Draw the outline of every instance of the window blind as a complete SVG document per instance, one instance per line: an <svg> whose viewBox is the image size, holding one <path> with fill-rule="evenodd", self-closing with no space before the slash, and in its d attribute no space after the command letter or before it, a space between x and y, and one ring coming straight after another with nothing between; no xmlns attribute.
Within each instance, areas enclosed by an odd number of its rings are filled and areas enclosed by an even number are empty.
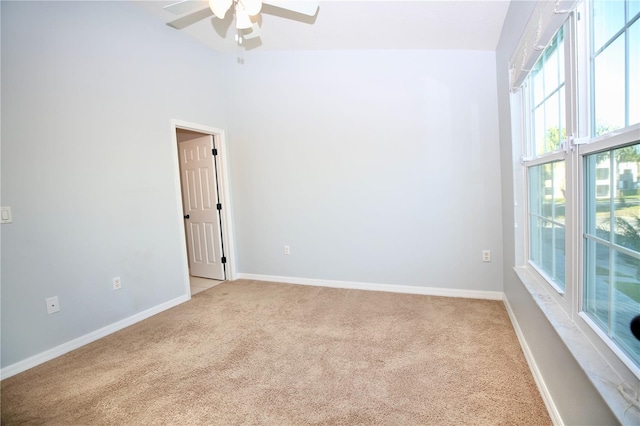
<svg viewBox="0 0 640 426"><path fill-rule="evenodd" d="M575 7L579 0L559 0L555 1L545 0L538 0L531 16L524 30L516 49L509 62L511 92L517 92L532 68L556 33L566 20Z"/></svg>

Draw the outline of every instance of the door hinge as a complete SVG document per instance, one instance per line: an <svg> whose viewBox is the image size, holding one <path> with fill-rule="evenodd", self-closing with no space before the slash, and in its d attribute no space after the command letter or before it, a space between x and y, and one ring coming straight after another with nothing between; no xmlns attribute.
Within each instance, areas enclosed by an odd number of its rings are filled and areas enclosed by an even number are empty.
<svg viewBox="0 0 640 426"><path fill-rule="evenodd" d="M216 148L212 148L212 154L213 156L217 156L218 152Z"/></svg>
<svg viewBox="0 0 640 426"><path fill-rule="evenodd" d="M216 206L217 210L219 210L219 212L222 208L222 204L218 203Z"/></svg>
<svg viewBox="0 0 640 426"><path fill-rule="evenodd" d="M221 263L224 264L228 263L227 262L226 256L225 258L224 255L221 259Z"/></svg>

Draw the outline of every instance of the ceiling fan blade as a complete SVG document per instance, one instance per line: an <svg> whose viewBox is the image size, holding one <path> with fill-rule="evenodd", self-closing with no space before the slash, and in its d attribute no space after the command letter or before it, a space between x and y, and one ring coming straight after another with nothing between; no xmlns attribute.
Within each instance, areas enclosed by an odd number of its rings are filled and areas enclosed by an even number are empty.
<svg viewBox="0 0 640 426"><path fill-rule="evenodd" d="M201 20L213 15L213 13L210 8L207 8L191 13L167 23L167 25L179 30L187 27Z"/></svg>
<svg viewBox="0 0 640 426"><path fill-rule="evenodd" d="M230 10L234 3L233 0L209 0L208 4L210 9L211 9L216 17L220 19L225 19L226 13Z"/></svg>
<svg viewBox="0 0 640 426"><path fill-rule="evenodd" d="M269 5L309 16L314 16L318 9L319 1L291 0L267 0L262 2Z"/></svg>
<svg viewBox="0 0 640 426"><path fill-rule="evenodd" d="M202 2L200 1L181 0L169 5L163 7L163 9L167 11L176 15L181 15L190 11L201 5Z"/></svg>

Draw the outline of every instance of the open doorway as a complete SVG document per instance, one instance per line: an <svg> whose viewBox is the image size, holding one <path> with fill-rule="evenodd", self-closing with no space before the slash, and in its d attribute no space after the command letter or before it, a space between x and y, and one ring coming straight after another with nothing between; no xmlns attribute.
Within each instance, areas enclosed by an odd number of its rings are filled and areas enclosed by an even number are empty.
<svg viewBox="0 0 640 426"><path fill-rule="evenodd" d="M212 287L226 280L234 280L233 255L233 240L230 227L228 181L226 173L226 150L224 144L224 135L222 131L193 124L175 121L172 125L175 137L177 171L179 183L179 208L181 212L184 232L184 250L189 289L191 296Z"/></svg>

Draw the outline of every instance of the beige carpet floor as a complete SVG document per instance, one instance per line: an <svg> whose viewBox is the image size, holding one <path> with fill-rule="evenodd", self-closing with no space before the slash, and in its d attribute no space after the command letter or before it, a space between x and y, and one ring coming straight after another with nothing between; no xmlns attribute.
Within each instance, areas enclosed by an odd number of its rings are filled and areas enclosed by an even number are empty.
<svg viewBox="0 0 640 426"><path fill-rule="evenodd" d="M251 424L280 425L327 424L357 425L546 425L551 423L526 362L502 302L301 286L240 280L221 284L194 296L191 301L1 382L1 417L3 425L24 424L79 425L210 424L214 425Z"/></svg>

